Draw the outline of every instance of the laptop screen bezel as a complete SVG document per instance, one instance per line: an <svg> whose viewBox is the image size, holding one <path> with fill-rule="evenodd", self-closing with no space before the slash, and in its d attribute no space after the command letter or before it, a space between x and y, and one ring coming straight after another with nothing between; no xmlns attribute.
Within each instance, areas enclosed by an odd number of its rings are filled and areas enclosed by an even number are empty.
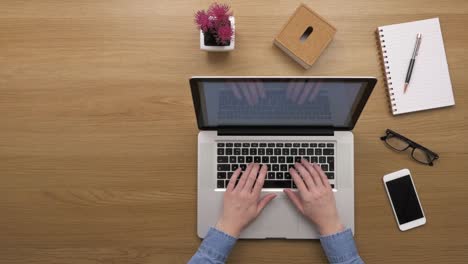
<svg viewBox="0 0 468 264"><path fill-rule="evenodd" d="M376 77L297 77L263 77L251 76L247 77L227 76L221 77L192 77L189 81L194 105L198 128L201 130L216 130L224 128L233 128L240 129L265 128L267 127L271 129L278 128L285 129L318 128L316 129L330 128L334 130L352 130L355 126L377 82ZM245 126L239 125L226 127L224 126L208 126L206 121L204 119L202 108L202 104L200 88L198 84L202 81L209 81L216 82L234 80L239 81L260 80L265 81L272 81L299 80L303 81L307 80L330 81L352 81L354 82L358 81L366 83L364 90L360 98L357 99L357 104L351 116L351 120L348 126L338 126L326 127L313 125L309 126L299 125L301 126L286 126L282 125L274 126Z"/></svg>

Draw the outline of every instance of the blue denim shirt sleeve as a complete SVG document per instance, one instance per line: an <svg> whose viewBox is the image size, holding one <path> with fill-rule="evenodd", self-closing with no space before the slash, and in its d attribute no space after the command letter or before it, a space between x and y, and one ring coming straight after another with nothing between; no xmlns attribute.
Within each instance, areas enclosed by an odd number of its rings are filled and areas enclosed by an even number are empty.
<svg viewBox="0 0 468 264"><path fill-rule="evenodd" d="M343 230L344 231L327 236L321 236L320 238L321 244L330 263L335 264L359 264L364 263L358 253L352 233L350 229Z"/></svg>
<svg viewBox="0 0 468 264"><path fill-rule="evenodd" d="M189 260L188 264L202 264L200 263L220 264L225 262L230 252L236 243L237 239L214 228L210 228L198 250L193 257ZM352 233L350 229L347 229L341 232L327 236L320 237L321 244L330 263L335 264L362 264L364 263L358 254Z"/></svg>
<svg viewBox="0 0 468 264"><path fill-rule="evenodd" d="M195 255L189 260L188 264L202 264L200 263L220 264L225 262L230 252L234 246L237 240L236 238L214 228L210 228L208 232Z"/></svg>

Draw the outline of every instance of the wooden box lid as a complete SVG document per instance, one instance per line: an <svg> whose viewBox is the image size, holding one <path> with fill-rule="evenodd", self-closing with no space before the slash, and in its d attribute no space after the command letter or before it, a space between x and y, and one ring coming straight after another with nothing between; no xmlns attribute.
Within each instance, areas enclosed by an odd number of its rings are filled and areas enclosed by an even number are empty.
<svg viewBox="0 0 468 264"><path fill-rule="evenodd" d="M283 27L277 36L274 41L275 44L305 68L309 68L316 60L332 40L336 32L336 28L315 12L305 5L301 4Z"/></svg>

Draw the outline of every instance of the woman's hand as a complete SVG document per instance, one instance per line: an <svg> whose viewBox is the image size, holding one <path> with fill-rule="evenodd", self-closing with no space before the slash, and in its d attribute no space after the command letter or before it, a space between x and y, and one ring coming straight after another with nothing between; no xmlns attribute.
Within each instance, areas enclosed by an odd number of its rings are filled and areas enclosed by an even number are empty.
<svg viewBox="0 0 468 264"><path fill-rule="evenodd" d="M270 201L277 196L274 194L269 194L260 199L260 195L264 182L267 171L267 167L263 165L260 170L260 165L256 163L250 163L241 176L241 169L239 168L234 172L230 180L224 195L223 208L223 212L216 225L216 228L234 237L238 237L241 231L260 214L263 209ZM240 176L240 179L237 185L235 185L236 181Z"/></svg>
<svg viewBox="0 0 468 264"><path fill-rule="evenodd" d="M302 214L304 215L317 226L318 230L321 235L330 235L342 231L344 228L341 222L337 211L333 192L326 176L319 165L310 163L306 160L302 159L301 163L296 163L294 168L290 168L290 173L300 193L295 192L290 189L284 189L284 191L288 197Z"/></svg>

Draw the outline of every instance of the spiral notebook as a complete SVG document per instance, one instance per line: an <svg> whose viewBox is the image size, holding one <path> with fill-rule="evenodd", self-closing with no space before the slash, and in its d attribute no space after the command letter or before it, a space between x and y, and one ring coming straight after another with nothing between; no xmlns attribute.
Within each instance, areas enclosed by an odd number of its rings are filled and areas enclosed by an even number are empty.
<svg viewBox="0 0 468 264"><path fill-rule="evenodd" d="M438 18L429 19L405 23L383 26L378 28L377 32L379 36L385 70L386 79L392 111L394 115L442 107L451 106L455 104L440 25ZM416 34L422 33L422 39L412 74L408 89L404 94L403 89L406 75L416 40Z"/></svg>

